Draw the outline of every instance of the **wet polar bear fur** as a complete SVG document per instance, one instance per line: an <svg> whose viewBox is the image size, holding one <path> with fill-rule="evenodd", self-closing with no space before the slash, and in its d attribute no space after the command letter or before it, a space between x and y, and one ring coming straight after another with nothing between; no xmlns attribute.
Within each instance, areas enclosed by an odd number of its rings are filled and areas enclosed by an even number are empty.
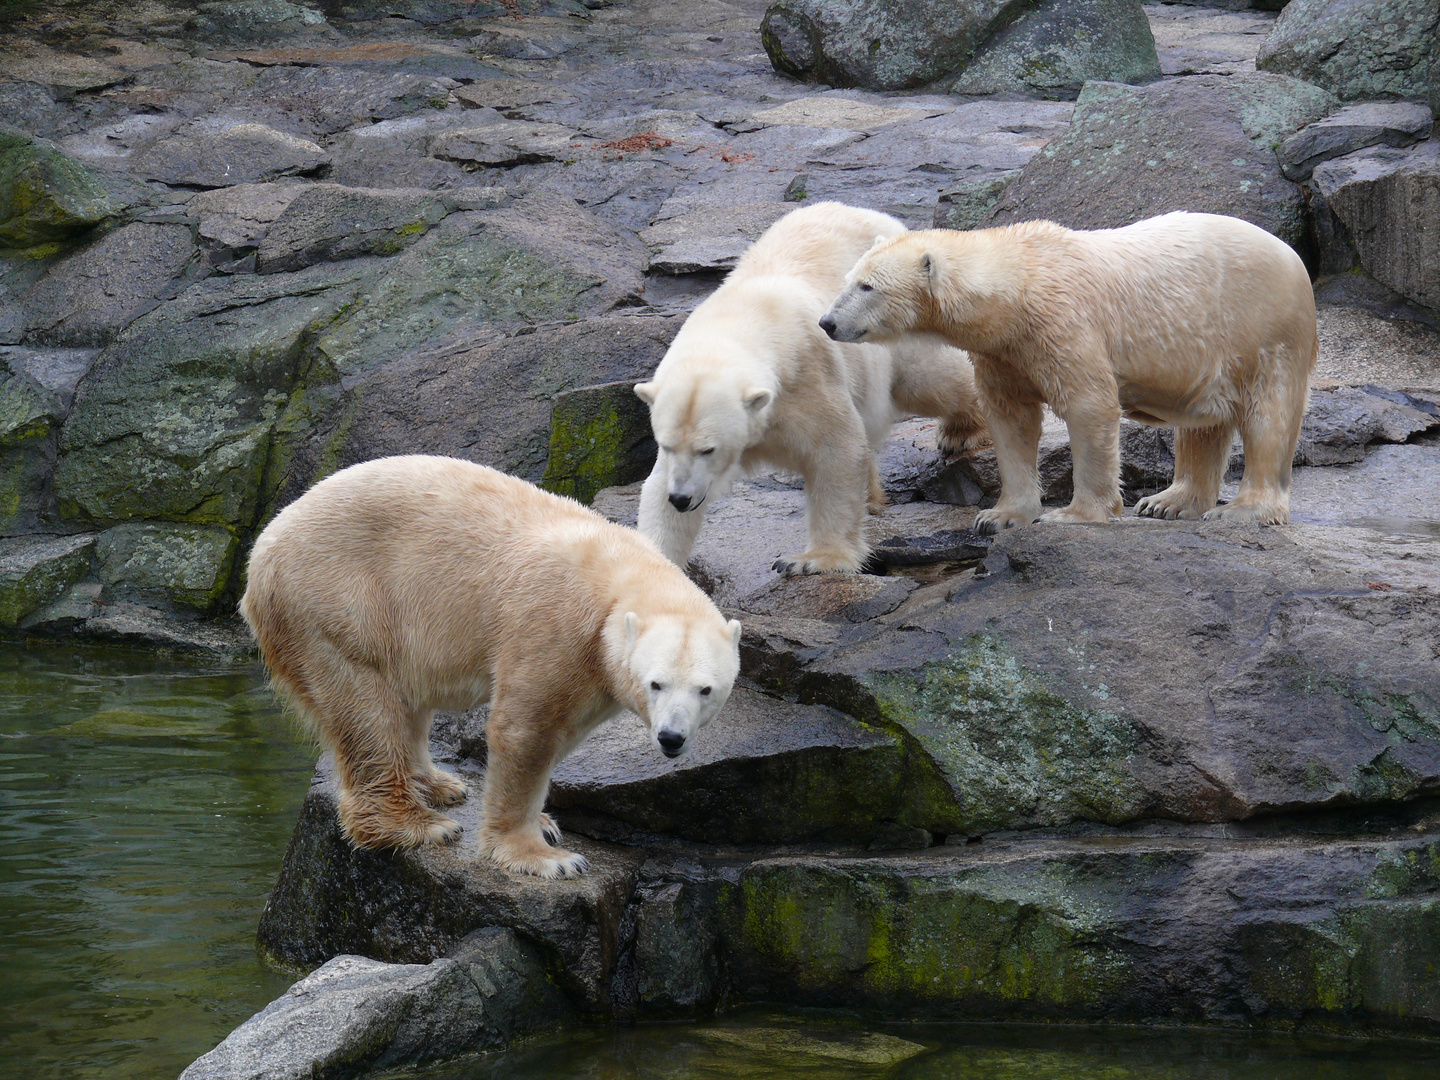
<svg viewBox="0 0 1440 1080"><path fill-rule="evenodd" d="M634 388L648 405L659 450L655 467L643 486L637 527L679 566L686 564L708 507L739 475L763 464L798 473L805 480L807 551L779 559L773 568L786 573L858 572L869 551L863 535L867 507L878 514L886 501L874 457L897 419L909 415L941 417L941 449L957 450L984 440L972 371L966 356L931 337L884 345L836 344L819 331L818 320L843 285L846 272L877 238L904 233L902 223L882 213L826 202L784 216L752 245L717 291L690 315L651 379Z"/></svg>
<svg viewBox="0 0 1440 1080"><path fill-rule="evenodd" d="M406 456L359 464L327 478L281 512L256 540L241 608L277 685L335 753L341 827L352 842L363 847L407 847L456 839L461 827L434 809L465 800L466 784L433 764L427 746L434 709L464 710L489 701L487 773L479 851L507 869L552 878L583 872L585 857L559 848L559 830L542 810L553 768L597 726L625 707L640 715L663 753L676 757L725 704L738 670L739 622L727 622L708 598L639 534L608 522L585 507L483 466L441 457Z"/></svg>
<svg viewBox="0 0 1440 1080"><path fill-rule="evenodd" d="M1287 244L1252 224L1232 217L1176 212L1113 230L1082 232L1042 220L970 233L939 230L911 233L876 245L856 265L822 324L838 341L889 340L911 332L936 333L970 352L1001 475L1002 492L997 506L978 515L977 528L988 533L1033 521L1103 522L1120 513L1118 422L1122 414L1146 424L1177 427L1174 484L1137 504L1137 514L1166 518L1217 518L1275 524L1288 522L1291 466L1318 349L1313 293L1305 266ZM1074 461L1074 498L1068 506L1041 514L1037 458L1043 402L1068 424ZM1235 500L1215 508L1235 430L1244 441L1245 471Z"/></svg>

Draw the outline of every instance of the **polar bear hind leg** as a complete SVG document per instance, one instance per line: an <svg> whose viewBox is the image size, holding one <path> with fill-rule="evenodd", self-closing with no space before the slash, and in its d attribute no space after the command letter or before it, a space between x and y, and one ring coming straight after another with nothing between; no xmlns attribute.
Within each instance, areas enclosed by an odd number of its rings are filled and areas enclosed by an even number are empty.
<svg viewBox="0 0 1440 1080"><path fill-rule="evenodd" d="M1167 519L1196 520L1215 507L1234 434L1234 427L1228 424L1209 427L1183 427L1176 431L1175 472L1173 485L1153 495L1140 499L1136 505L1136 515Z"/></svg>
<svg viewBox="0 0 1440 1080"><path fill-rule="evenodd" d="M1262 366L1268 375L1258 387L1241 417L1239 426L1245 453L1244 473L1235 500L1206 512L1204 519L1255 522L1267 525L1288 524L1292 465L1308 395L1308 372L1295 370L1300 366L1276 361Z"/></svg>

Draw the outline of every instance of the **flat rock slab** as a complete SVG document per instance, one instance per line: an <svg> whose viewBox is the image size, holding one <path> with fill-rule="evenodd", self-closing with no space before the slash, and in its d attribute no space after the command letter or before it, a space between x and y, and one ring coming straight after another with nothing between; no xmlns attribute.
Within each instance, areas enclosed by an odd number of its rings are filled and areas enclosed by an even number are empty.
<svg viewBox="0 0 1440 1080"><path fill-rule="evenodd" d="M217 124L201 122L178 130L171 136L154 144L136 159L132 167L146 178L170 184L207 188L217 188L237 184L271 181L283 176L313 173L329 163L329 157L319 145L303 138L254 123Z"/></svg>
<svg viewBox="0 0 1440 1080"><path fill-rule="evenodd" d="M1242 7L1240 3L1199 5L1158 3L1145 5L1163 75L1170 76L1205 74L1227 75L1254 71L1256 54L1275 24L1275 13L1247 10L1223 10L1227 7Z"/></svg>
<svg viewBox="0 0 1440 1080"><path fill-rule="evenodd" d="M904 748L890 735L830 709L790 704L739 688L716 720L694 738L694 747L674 762L661 755L641 720L628 712L603 726L557 769L549 802L562 826L605 838L624 839L636 833L663 834L713 844L789 843L824 838L866 843L916 815L911 805L917 793L905 783Z"/></svg>
<svg viewBox="0 0 1440 1080"><path fill-rule="evenodd" d="M669 274L685 274L705 270L730 269L761 234L795 206L782 202L772 202L714 209L680 216L660 221L640 233L640 238L651 250L650 269Z"/></svg>
<svg viewBox="0 0 1440 1080"><path fill-rule="evenodd" d="M1429 137L1433 120L1430 109L1419 102L1368 102L1346 107L1303 128L1284 142L1276 151L1284 174L1289 180L1300 181L1308 179L1317 164L1372 146L1404 147Z"/></svg>

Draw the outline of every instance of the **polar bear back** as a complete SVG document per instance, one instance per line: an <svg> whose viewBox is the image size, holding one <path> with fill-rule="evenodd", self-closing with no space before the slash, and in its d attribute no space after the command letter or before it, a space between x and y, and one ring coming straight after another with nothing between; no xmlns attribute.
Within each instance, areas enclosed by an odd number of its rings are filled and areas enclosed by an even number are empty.
<svg viewBox="0 0 1440 1080"><path fill-rule="evenodd" d="M905 226L896 219L880 212L832 202L823 202L793 211L768 229L745 253L727 278L727 282L762 276L785 276L802 280L822 294L826 306L843 286L846 274L878 238L887 238L905 232Z"/></svg>

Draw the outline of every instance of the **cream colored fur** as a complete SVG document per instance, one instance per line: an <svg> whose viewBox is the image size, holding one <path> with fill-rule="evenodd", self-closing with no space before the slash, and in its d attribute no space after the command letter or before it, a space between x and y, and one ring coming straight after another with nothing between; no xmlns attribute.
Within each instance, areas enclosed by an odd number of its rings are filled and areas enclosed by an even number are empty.
<svg viewBox="0 0 1440 1080"><path fill-rule="evenodd" d="M1318 349L1314 298L1305 266L1285 242L1242 220L1216 215L1172 213L1118 229L1082 233L1041 221L975 232L924 231L877 243L855 266L823 322L838 340L886 341L910 333L935 333L970 351L1001 474L1002 493L996 508L980 513L976 527L989 532L1033 521L1102 522L1120 513L1118 423L1122 413L1144 423L1177 427L1175 483L1136 505L1141 515L1170 518L1216 517L1273 524L1288 522L1291 466ZM1044 403L1068 424L1074 460L1074 498L1068 507L1041 514L1036 458ZM1215 508L1233 434L1238 429L1245 444L1245 472L1235 500Z"/></svg>
<svg viewBox="0 0 1440 1080"><path fill-rule="evenodd" d="M488 757L480 851L508 869L552 878L581 872L586 860L557 846L560 832L542 811L552 770L593 728L625 707L641 715L663 752L675 757L724 704L738 670L739 622L727 622L705 595L638 533L613 525L579 504L482 466L446 458L415 456L376 460L342 470L281 511L255 542L242 609L277 685L336 754L342 829L357 846L406 847L455 839L459 824L434 810L466 799L466 784L433 764L427 747L433 709L467 709L489 701Z"/></svg>
<svg viewBox="0 0 1440 1080"><path fill-rule="evenodd" d="M636 393L650 405L652 424L660 448L655 468L643 487L637 527L679 566L686 563L708 507L738 475L764 465L796 472L805 479L807 550L778 560L774 568L788 574L859 570L869 551L863 535L866 509L879 513L885 502L874 455L898 418L908 415L941 416L941 447L957 450L984 440L971 367L964 354L931 337L887 345L839 345L819 330L818 319L843 284L846 272L879 236L897 236L905 227L885 214L823 202L791 213L772 226L746 253L719 289L692 313L649 382L637 385Z"/></svg>

